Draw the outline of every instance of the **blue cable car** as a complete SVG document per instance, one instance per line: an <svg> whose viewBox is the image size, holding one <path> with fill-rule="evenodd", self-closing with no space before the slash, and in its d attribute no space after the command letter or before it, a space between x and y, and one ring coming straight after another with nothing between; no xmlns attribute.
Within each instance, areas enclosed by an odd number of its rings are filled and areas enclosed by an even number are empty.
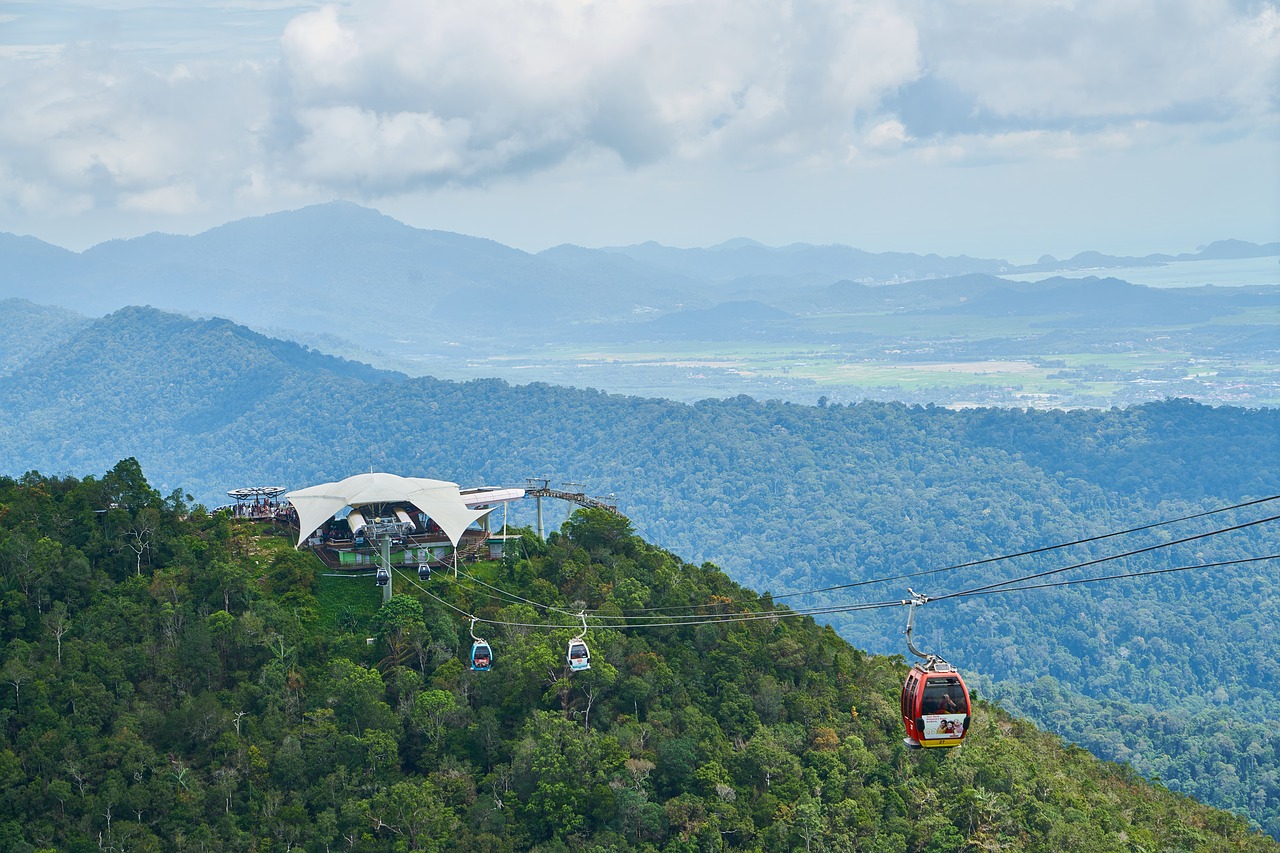
<svg viewBox="0 0 1280 853"><path fill-rule="evenodd" d="M470 631L473 641L469 659L471 671L489 671L492 667L493 654L487 641L474 635L474 626L477 618L472 617Z"/></svg>
<svg viewBox="0 0 1280 853"><path fill-rule="evenodd" d="M375 576L375 581L377 585L381 587L385 586L390 582L391 578L389 570L380 566L376 571Z"/></svg>
<svg viewBox="0 0 1280 853"><path fill-rule="evenodd" d="M418 563L418 576L420 580L425 581L429 580L431 576L431 570L428 564L424 563Z"/></svg>
<svg viewBox="0 0 1280 853"><path fill-rule="evenodd" d="M492 666L492 653L487 641L478 638L473 644L470 654L470 669L473 671L489 671Z"/></svg>

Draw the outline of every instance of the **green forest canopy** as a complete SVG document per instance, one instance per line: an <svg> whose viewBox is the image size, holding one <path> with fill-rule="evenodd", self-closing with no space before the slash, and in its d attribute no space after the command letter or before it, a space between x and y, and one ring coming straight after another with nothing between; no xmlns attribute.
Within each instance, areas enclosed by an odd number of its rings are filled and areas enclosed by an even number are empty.
<svg viewBox="0 0 1280 853"><path fill-rule="evenodd" d="M545 543L527 531L505 559L469 568L484 583L398 580L403 592L384 608L370 579L327 576L314 556L292 550L287 535L189 507L181 490L162 497L129 458L101 477L0 477L0 565L3 569L3 693L0 697L0 846L7 850L464 850L473 851L914 850L1276 850L1276 842L1250 831L1244 821L1155 786L981 702L964 747L925 754L904 749L896 694L905 670L902 659L871 656L735 583L710 564L693 565L636 537L626 522L601 511L581 510ZM573 628L553 628L564 617L494 594L492 587L550 606L610 611L714 605L722 612L778 613L777 619L621 632L592 629L592 670L569 677L561 655ZM463 663L469 636L457 610L508 624L489 635L497 656L493 673L469 673Z"/></svg>

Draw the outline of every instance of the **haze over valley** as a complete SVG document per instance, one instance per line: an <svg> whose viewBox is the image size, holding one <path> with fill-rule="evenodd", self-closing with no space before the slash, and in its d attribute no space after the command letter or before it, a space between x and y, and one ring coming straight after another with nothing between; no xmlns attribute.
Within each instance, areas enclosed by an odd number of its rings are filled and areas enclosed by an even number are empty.
<svg viewBox="0 0 1280 853"><path fill-rule="evenodd" d="M741 394L811 403L881 399L949 405L1112 406L1179 396L1215 403L1274 406L1280 399L1275 367L1280 361L1280 245L1220 241L1193 253L1114 257L1092 252L1020 266L1001 259L867 252L844 246L794 245L775 249L742 239L707 249L674 249L653 243L597 250L565 245L534 254L464 235L415 229L366 208L336 203L231 223L192 237L156 234L70 252L32 239L0 234L0 296L26 299L92 316L135 303L202 316L222 316L332 352L416 375L551 382L688 401ZM1175 269L1182 263L1232 278L1226 288L1211 280L1184 287L1134 285L1119 275Z"/></svg>

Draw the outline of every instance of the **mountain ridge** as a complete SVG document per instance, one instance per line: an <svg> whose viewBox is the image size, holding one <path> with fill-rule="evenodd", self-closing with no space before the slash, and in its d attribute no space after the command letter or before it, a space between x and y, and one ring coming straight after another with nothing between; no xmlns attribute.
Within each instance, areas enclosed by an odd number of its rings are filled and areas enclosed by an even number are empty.
<svg viewBox="0 0 1280 853"><path fill-rule="evenodd" d="M100 476L0 478L0 554L11 571L0 577L0 667L13 689L0 696L0 846L15 853L49 849L282 849L539 851L775 850L817 846L944 853L992 843L1025 851L1168 849L1271 851L1280 847L1241 820L1139 779L981 701L975 703L964 745L942 753L906 750L896 698L906 668L900 660L867 655L809 619L735 583L710 563L692 564L639 538L626 520L600 510L581 510L545 539L521 529L501 559L463 566L454 584L397 571L395 595L385 602L366 572L333 573L281 528L190 508L179 490L164 498L130 457ZM701 611L699 624L622 623L649 605ZM478 622L494 653L491 672L473 672L466 663ZM562 657L572 636L590 643L590 668L571 674ZM570 606L580 608L586 627L563 623ZM24 571L27 548L38 555L40 571Z"/></svg>

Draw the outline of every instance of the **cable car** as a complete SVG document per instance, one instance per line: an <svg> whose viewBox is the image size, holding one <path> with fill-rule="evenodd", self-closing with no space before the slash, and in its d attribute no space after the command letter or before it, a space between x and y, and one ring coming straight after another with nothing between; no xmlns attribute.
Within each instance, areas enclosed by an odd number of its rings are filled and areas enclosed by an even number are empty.
<svg viewBox="0 0 1280 853"><path fill-rule="evenodd" d="M473 671L489 671L492 666L492 652L488 642L482 639L478 639L473 642L470 654L470 669Z"/></svg>
<svg viewBox="0 0 1280 853"><path fill-rule="evenodd" d="M584 611L579 613L582 623L582 632L576 637L569 641L566 656L566 661L571 672L575 672L590 669L590 653L585 640L585 636L587 628Z"/></svg>
<svg viewBox="0 0 1280 853"><path fill-rule="evenodd" d="M385 586L390 582L391 578L389 570L382 567L376 568L375 581L378 586Z"/></svg>
<svg viewBox="0 0 1280 853"><path fill-rule="evenodd" d="M429 580L431 576L431 570L428 564L424 563L418 563L418 576L420 580L425 581Z"/></svg>
<svg viewBox="0 0 1280 853"><path fill-rule="evenodd" d="M950 747L961 744L971 722L971 704L967 687L956 668L938 655L925 653L916 648L911 639L916 609L928 601L928 597L911 591L912 599L902 602L910 607L905 634L909 650L924 661L914 663L904 683L900 698L901 713L906 731L905 744L912 749Z"/></svg>
<svg viewBox="0 0 1280 853"><path fill-rule="evenodd" d="M487 641L474 635L474 626L477 619L472 616L470 630L473 641L469 659L471 671L489 671L492 666L493 654Z"/></svg>
<svg viewBox="0 0 1280 853"><path fill-rule="evenodd" d="M568 646L566 658L570 670L574 672L590 669L590 655L589 650L585 642L580 637L570 641Z"/></svg>
<svg viewBox="0 0 1280 853"><path fill-rule="evenodd" d="M971 718L971 705L968 691L963 679L953 666L935 656L935 660L914 664L906 679L901 694L901 710L907 734L903 741L910 748L954 747L961 743L969 727Z"/></svg>

